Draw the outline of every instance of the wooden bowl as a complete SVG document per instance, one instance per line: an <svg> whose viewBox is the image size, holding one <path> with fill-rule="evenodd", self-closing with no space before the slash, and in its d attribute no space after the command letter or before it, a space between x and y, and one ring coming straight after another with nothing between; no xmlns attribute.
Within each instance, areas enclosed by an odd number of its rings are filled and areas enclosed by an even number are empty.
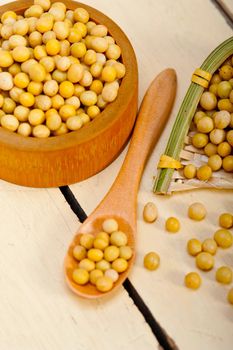
<svg viewBox="0 0 233 350"><path fill-rule="evenodd" d="M117 99L112 103L108 105L104 111L90 123L79 130L65 135L43 139L38 139L31 137L25 137L6 130L0 127L0 178L7 181L20 185L32 187L56 187L74 183L85 179L99 172L112 162L119 155L126 143L133 127L136 116L138 100L138 75L136 57L133 49L128 39L121 29L109 18L97 10L93 8L77 2L66 0L62 3L65 3L68 9L74 10L78 7L83 7L89 12L91 19L108 27L110 33L114 38L122 50L122 61L126 67L126 75L122 81ZM25 0L12 2L0 8L0 15L6 11L12 10L21 15L33 2L32 0Z"/></svg>

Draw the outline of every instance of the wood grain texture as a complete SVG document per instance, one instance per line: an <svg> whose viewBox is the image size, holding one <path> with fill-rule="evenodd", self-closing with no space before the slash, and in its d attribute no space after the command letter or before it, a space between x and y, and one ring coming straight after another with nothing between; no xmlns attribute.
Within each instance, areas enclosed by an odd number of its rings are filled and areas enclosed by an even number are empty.
<svg viewBox="0 0 233 350"><path fill-rule="evenodd" d="M117 157L124 146L130 134L135 120L138 101L138 82L137 63L133 49L128 39L121 29L109 18L100 12L88 6L84 5L82 6L88 10L92 19L98 23L105 24L116 41L122 49L122 60L126 67L126 76L123 78L116 101L108 105L104 111L94 120L79 130L59 137L51 137L47 139L26 138L1 128L0 129L0 178L10 182L25 186L36 187L57 187L77 182L87 178L97 173L109 164ZM34 2L31 0L27 0L10 3L0 8L0 15L7 10L13 10L20 14ZM74 9L82 4L67 0L63 2L71 9Z"/></svg>
<svg viewBox="0 0 233 350"><path fill-rule="evenodd" d="M67 282L72 291L78 295L87 298L99 298L111 293L123 283L128 276L134 262L135 256L135 249L137 213L137 199L138 189L141 178L146 162L164 127L169 117L176 95L176 74L174 70L170 69L166 69L155 78L150 85L145 95L141 105L134 130L124 162L114 183L105 197L94 211L80 227L71 244L65 259L65 273ZM128 262L128 269L120 275L112 290L105 294L98 291L91 283L81 286L74 283L72 276L73 270L79 266L73 255L73 250L76 245L80 244L80 238L83 233L90 233L94 235L102 231L102 223L109 218L114 218L118 223L120 230L126 233L128 240L128 245L133 249L133 256Z"/></svg>

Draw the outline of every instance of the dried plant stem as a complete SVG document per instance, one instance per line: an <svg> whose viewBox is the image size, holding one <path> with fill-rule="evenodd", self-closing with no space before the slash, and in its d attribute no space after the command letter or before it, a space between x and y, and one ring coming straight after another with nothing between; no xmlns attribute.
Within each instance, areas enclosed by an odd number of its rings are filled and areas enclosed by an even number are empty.
<svg viewBox="0 0 233 350"><path fill-rule="evenodd" d="M205 88L195 83L191 83L186 94L179 111L177 116L169 139L167 145L166 149L164 153L165 154L177 160L179 160L181 152L183 148L185 138L188 132L191 122L196 110L201 96ZM233 36L220 45L209 55L200 68L212 74L214 73L229 56L233 54ZM160 194L165 194L168 192L170 183L173 175L174 169L159 169L157 175L154 185L153 192Z"/></svg>

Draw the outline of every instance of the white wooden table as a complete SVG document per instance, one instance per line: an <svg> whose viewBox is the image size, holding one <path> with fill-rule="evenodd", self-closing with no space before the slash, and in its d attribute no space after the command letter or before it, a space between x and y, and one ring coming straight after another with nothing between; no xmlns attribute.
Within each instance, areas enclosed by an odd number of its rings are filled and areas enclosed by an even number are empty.
<svg viewBox="0 0 233 350"><path fill-rule="evenodd" d="M114 0L84 0L86 4L96 7L117 22L129 37L133 45L138 59L140 80L140 100L153 77L166 67L175 67L178 77L178 94L171 118L145 169L138 197L137 259L128 283L114 294L99 301L88 301L78 298L69 291L64 282L62 268L63 258L70 241L80 224L59 189L34 189L19 187L0 180L0 350L7 350L103 350L107 349L116 350L150 350L159 348L157 337L165 349L200 350L230 350L233 346L233 308L225 301L228 288L218 285L214 278L214 271L203 275L203 286L194 293L183 286L184 274L195 269L194 261L186 252L185 246L188 239L194 236L204 239L212 235L216 228L218 213L233 210L232 192L198 191L164 197L155 196L152 192L153 177L158 159L164 148L177 112L189 84L192 72L217 45L232 35L231 23L213 0ZM125 155L125 150L116 161L99 174L69 187L88 215L103 197L116 177ZM202 201L208 209L207 219L200 223L191 223L186 214L188 205L195 201ZM161 258L161 267L155 272L148 272L142 267L144 254L152 250L157 251ZM147 224L142 221L142 208L147 201L155 202L159 210L159 220L153 224ZM182 229L177 235L168 235L164 229L165 218L174 215L180 218ZM216 267L225 264L233 266L233 247L227 251L220 251L216 258ZM233 2L221 0L227 12L232 14ZM153 316L143 309L142 299Z"/></svg>

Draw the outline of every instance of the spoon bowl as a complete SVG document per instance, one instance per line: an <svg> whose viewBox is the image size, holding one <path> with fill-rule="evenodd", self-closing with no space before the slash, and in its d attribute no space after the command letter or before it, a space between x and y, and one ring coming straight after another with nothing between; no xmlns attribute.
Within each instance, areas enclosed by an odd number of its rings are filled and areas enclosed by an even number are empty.
<svg viewBox="0 0 233 350"><path fill-rule="evenodd" d="M101 297L106 294L97 290L93 284L89 283L83 286L75 283L72 278L73 269L78 268L78 262L73 256L73 250L76 245L80 244L80 239L83 233L90 233L96 236L102 229L102 224L104 220L111 218L115 219L119 225L119 229L127 234L128 241L127 245L131 247L133 252L132 257L128 261L128 269L119 275L119 279L114 283L114 290L123 283L127 277L133 265L135 258L135 243L134 234L135 236L134 228L125 220L123 218L113 214L114 215L98 217L94 220L84 224L80 227L79 232L74 238L68 250L65 260L65 274L67 282L70 288L77 294L83 297L96 298Z"/></svg>
<svg viewBox="0 0 233 350"><path fill-rule="evenodd" d="M65 274L68 285L74 293L80 296L91 299L102 297L111 292L121 285L128 276L135 259L135 245L137 210L137 197L138 189L143 171L147 160L165 125L171 111L175 97L176 91L176 75L174 69L166 69L154 79L146 93L141 106L131 141L125 159L118 175L110 190L102 201L90 216L85 221L80 227L69 248L65 260ZM76 284L72 278L72 273L74 269L78 267L78 263L73 256L73 249L80 241L81 234L91 233L95 235L101 231L103 231L102 226L104 219L113 218L118 222L119 230L123 231L128 237L128 245L133 249L133 255L129 261L127 270L119 275L119 279L114 284L112 289L105 293L98 291L95 286L89 283L83 286Z"/></svg>

